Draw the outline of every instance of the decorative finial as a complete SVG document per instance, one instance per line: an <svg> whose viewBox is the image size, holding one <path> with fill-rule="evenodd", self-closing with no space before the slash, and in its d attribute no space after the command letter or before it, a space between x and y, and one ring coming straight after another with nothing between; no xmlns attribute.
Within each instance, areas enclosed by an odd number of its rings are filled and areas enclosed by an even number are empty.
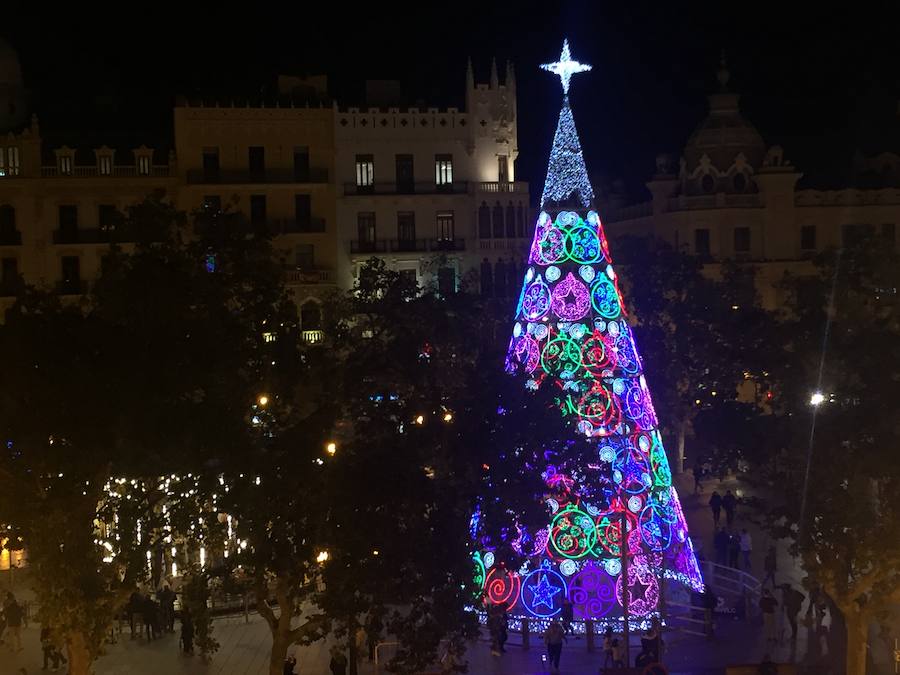
<svg viewBox="0 0 900 675"><path fill-rule="evenodd" d="M583 72L590 71L593 66L580 63L571 59L570 50L567 39L565 38L559 62L547 64L542 64L540 67L559 76L562 84L564 95L568 95L569 86L572 75Z"/></svg>
<svg viewBox="0 0 900 675"><path fill-rule="evenodd" d="M717 79L723 91L727 89L727 85L730 78L730 74L728 70L725 55L725 50L722 48L720 59L720 66L717 72Z"/></svg>

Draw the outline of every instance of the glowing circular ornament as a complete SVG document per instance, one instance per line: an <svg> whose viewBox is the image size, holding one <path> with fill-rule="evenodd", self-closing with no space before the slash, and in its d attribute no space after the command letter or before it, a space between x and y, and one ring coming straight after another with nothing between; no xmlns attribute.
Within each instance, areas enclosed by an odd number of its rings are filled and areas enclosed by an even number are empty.
<svg viewBox="0 0 900 675"><path fill-rule="evenodd" d="M550 543L553 551L566 558L578 559L586 556L594 545L596 538L596 528L593 520L587 513L570 504L564 509L555 515L551 523L550 534Z"/></svg>
<svg viewBox="0 0 900 675"><path fill-rule="evenodd" d="M587 513L593 517L597 517L600 513L600 509L592 504L585 504L584 508Z"/></svg>
<svg viewBox="0 0 900 675"><path fill-rule="evenodd" d="M581 366L581 348L576 342L566 337L557 337L546 344L541 354L541 365L545 372L551 375L562 377L571 377Z"/></svg>
<svg viewBox="0 0 900 675"><path fill-rule="evenodd" d="M499 567L494 567L487 576L485 587L485 602L488 604L506 604L509 609L516 605L521 586L521 578L515 572L511 572Z"/></svg>
<svg viewBox="0 0 900 675"><path fill-rule="evenodd" d="M582 224L573 228L567 233L566 240L566 252L569 259L576 263L588 264L597 262L601 259L600 242L595 229L593 229Z"/></svg>
<svg viewBox="0 0 900 675"><path fill-rule="evenodd" d="M619 558L608 558L604 560L604 567L606 571L609 575L613 577L618 576L621 572L621 562Z"/></svg>
<svg viewBox="0 0 900 675"><path fill-rule="evenodd" d="M634 345L630 330L625 322L618 323L618 333L615 338L614 348L615 348L617 364L619 368L628 374L636 374L640 369L640 361Z"/></svg>
<svg viewBox="0 0 900 675"><path fill-rule="evenodd" d="M577 401L569 396L568 405L569 409L581 418L589 420L593 424L608 427L615 424L619 416L619 411L615 399L606 388L603 382L595 380L587 391Z"/></svg>
<svg viewBox="0 0 900 675"><path fill-rule="evenodd" d="M636 616L645 616L657 608L659 596L659 586L655 576L647 564L641 564L640 559L636 558L628 568L627 591L629 595L629 612ZM625 579L620 575L616 584L616 596L620 605L624 606Z"/></svg>
<svg viewBox="0 0 900 675"><path fill-rule="evenodd" d="M560 563L559 568L561 573L565 576L571 576L578 571L578 564L574 560L570 559L565 559Z"/></svg>
<svg viewBox="0 0 900 675"><path fill-rule="evenodd" d="M634 513L638 513L642 509L643 505L643 501L640 497L636 495L632 495L628 500L628 509Z"/></svg>
<svg viewBox="0 0 900 675"><path fill-rule="evenodd" d="M535 324L533 334L536 340L543 340L547 338L549 334L549 327L545 324L541 323L539 324Z"/></svg>
<svg viewBox="0 0 900 675"><path fill-rule="evenodd" d="M618 293L614 284L608 277L604 275L596 278L591 290L591 302L594 309L599 315L607 319L615 319L621 314L621 310Z"/></svg>
<svg viewBox="0 0 900 675"><path fill-rule="evenodd" d="M473 555L474 571L473 580L478 589L476 593L476 597L480 595L481 591L484 587L486 578L486 571L481 554L476 551Z"/></svg>
<svg viewBox="0 0 900 675"><path fill-rule="evenodd" d="M539 262L545 265L555 264L562 261L566 258L566 237L563 231L557 227L550 226L545 228L538 245L538 258Z"/></svg>
<svg viewBox="0 0 900 675"><path fill-rule="evenodd" d="M593 280L595 276L595 269L590 265L582 265L579 270L579 275L586 283L590 284Z"/></svg>
<svg viewBox="0 0 900 675"><path fill-rule="evenodd" d="M579 574L570 581L569 590L569 598L573 605L575 614L585 619L593 619L606 616L616 603L613 579L603 567L592 562L588 562L583 568Z"/></svg>
<svg viewBox="0 0 900 675"><path fill-rule="evenodd" d="M513 336L517 338L521 336L523 331L521 322L515 322L513 329Z"/></svg>
<svg viewBox="0 0 900 675"><path fill-rule="evenodd" d="M534 277L535 273L534 269L533 267L529 267L526 272L525 277L525 282L527 283L531 282Z"/></svg>
<svg viewBox="0 0 900 675"><path fill-rule="evenodd" d="M670 546L672 537L672 531L671 522L668 522L663 516L659 514L655 505L650 503L642 511L639 518L641 535L644 542L651 551L662 551L666 549Z"/></svg>
<svg viewBox="0 0 900 675"><path fill-rule="evenodd" d="M595 429L592 423L586 420L579 420L576 427L577 431L581 434L587 437L593 436L595 432Z"/></svg>
<svg viewBox="0 0 900 675"><path fill-rule="evenodd" d="M489 551L484 554L483 559L484 564L485 568L491 568L494 563L494 556L493 552Z"/></svg>
<svg viewBox="0 0 900 675"><path fill-rule="evenodd" d="M564 279L554 286L551 307L555 315L566 321L576 321L586 316L590 308L590 297L587 287L570 272Z"/></svg>
<svg viewBox="0 0 900 675"><path fill-rule="evenodd" d="M559 268L555 266L549 266L545 271L545 276L546 280L550 282L554 282L559 279L561 273Z"/></svg>
<svg viewBox="0 0 900 675"><path fill-rule="evenodd" d="M611 463L615 461L616 457L616 451L611 447L607 445L600 448L599 455L601 461L607 463Z"/></svg>
<svg viewBox="0 0 900 675"><path fill-rule="evenodd" d="M606 341L600 332L595 330L591 335L584 343L582 349L583 362L584 366L590 373L596 377L600 376L604 369L612 365L610 357L612 350L609 350Z"/></svg>
<svg viewBox="0 0 900 675"><path fill-rule="evenodd" d="M615 337L619 335L620 331L620 327L618 321L610 321L607 326L607 329L610 336Z"/></svg>
<svg viewBox="0 0 900 675"><path fill-rule="evenodd" d="M586 327L581 323L575 323L570 325L568 331L570 336L574 339L579 340L585 335L586 331Z"/></svg>
<svg viewBox="0 0 900 675"><path fill-rule="evenodd" d="M672 478L666 455L658 431L653 431L653 445L650 452L650 460L651 470L655 485L659 487L669 487L672 483Z"/></svg>
<svg viewBox="0 0 900 675"><path fill-rule="evenodd" d="M529 373L533 373L539 364L540 358L540 348L537 342L531 336L525 335L517 338L513 338L510 348L510 360L522 366Z"/></svg>
<svg viewBox="0 0 900 675"><path fill-rule="evenodd" d="M551 295L550 290L546 283L538 276L536 280L528 286L523 297L522 310L525 318L530 321L533 321L544 317L550 308L551 300Z"/></svg>
<svg viewBox="0 0 900 675"><path fill-rule="evenodd" d="M550 510L551 514L555 513L560 509L559 504L557 500L552 498L547 498L546 503Z"/></svg>
<svg viewBox="0 0 900 675"><path fill-rule="evenodd" d="M605 269L606 274L609 279L614 281L616 279L616 275L614 270L612 266L611 265L607 265Z"/></svg>
<svg viewBox="0 0 900 675"><path fill-rule="evenodd" d="M521 596L522 605L533 615L540 618L549 618L557 615L561 612L563 599L567 597L567 588L565 580L560 574L546 565L532 572L522 581Z"/></svg>
<svg viewBox="0 0 900 675"><path fill-rule="evenodd" d="M594 554L598 557L604 557L608 556L617 557L621 555L620 545L621 541L621 523L618 514L613 514L612 517L605 515L600 517L597 522L597 539L599 546L594 549L601 548Z"/></svg>
<svg viewBox="0 0 900 675"><path fill-rule="evenodd" d="M630 379L627 383L622 399L624 412L630 418L642 429L648 430L657 427L657 422L656 417L649 397L645 388L640 387L640 381L636 379Z"/></svg>
<svg viewBox="0 0 900 675"><path fill-rule="evenodd" d="M622 395L625 391L625 381L621 378L616 378L613 382L613 392L617 395Z"/></svg>

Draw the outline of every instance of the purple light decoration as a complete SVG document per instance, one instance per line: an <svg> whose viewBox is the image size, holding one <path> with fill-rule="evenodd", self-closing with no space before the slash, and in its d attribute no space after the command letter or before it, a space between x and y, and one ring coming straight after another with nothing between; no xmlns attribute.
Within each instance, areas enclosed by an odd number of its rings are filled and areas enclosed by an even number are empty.
<svg viewBox="0 0 900 675"><path fill-rule="evenodd" d="M570 272L567 276L554 287L551 308L558 317L566 321L576 321L586 316L590 308L590 297L587 287Z"/></svg>
<svg viewBox="0 0 900 675"><path fill-rule="evenodd" d="M583 568L572 580L569 586L569 598L574 607L575 614L585 619L591 619L606 616L616 604L616 598L614 589L615 581L604 568L593 562L588 562Z"/></svg>
<svg viewBox="0 0 900 675"><path fill-rule="evenodd" d="M551 292L547 285L539 275L535 281L527 288L523 297L522 304L524 318L530 321L535 321L544 317L547 313L551 306Z"/></svg>

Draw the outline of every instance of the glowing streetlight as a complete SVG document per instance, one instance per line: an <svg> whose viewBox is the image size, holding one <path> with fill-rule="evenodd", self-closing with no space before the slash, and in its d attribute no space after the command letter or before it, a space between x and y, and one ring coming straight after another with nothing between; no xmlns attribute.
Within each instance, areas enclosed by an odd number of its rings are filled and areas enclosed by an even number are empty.
<svg viewBox="0 0 900 675"><path fill-rule="evenodd" d="M257 401L259 406L263 407L267 405L269 401L268 395L262 394L258 397Z"/></svg>
<svg viewBox="0 0 900 675"><path fill-rule="evenodd" d="M448 423L452 421L453 417L452 413L448 411L443 416L443 420Z"/></svg>
<svg viewBox="0 0 900 675"><path fill-rule="evenodd" d="M814 406L814 407L818 406L823 403L825 399L824 395L820 392L816 392L811 395L810 401L810 405Z"/></svg>
<svg viewBox="0 0 900 675"><path fill-rule="evenodd" d="M316 558L316 563L323 564L329 560L329 554L327 550L322 550L324 551L319 552Z"/></svg>
<svg viewBox="0 0 900 675"><path fill-rule="evenodd" d="M415 423L421 426L424 422L424 416L420 414L415 419Z"/></svg>
<svg viewBox="0 0 900 675"><path fill-rule="evenodd" d="M337 448L336 443L332 441L333 442L328 442L326 446L326 451L329 455L334 456L336 452Z"/></svg>

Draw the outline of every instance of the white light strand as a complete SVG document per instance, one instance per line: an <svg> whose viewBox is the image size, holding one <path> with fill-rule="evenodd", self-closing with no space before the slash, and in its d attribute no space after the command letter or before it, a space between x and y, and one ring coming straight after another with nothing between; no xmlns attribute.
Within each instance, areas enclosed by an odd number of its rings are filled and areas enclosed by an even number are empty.
<svg viewBox="0 0 900 675"><path fill-rule="evenodd" d="M579 139L567 97L563 103L551 151L545 183L541 200L542 209L548 202L562 202L576 191L580 203L586 208L590 207L594 195L588 176Z"/></svg>
<svg viewBox="0 0 900 675"><path fill-rule="evenodd" d="M587 64L580 63L571 59L569 44L565 38L559 62L547 64L542 64L540 68L558 75L560 78L564 94L567 96L572 75L592 70L592 66Z"/></svg>

